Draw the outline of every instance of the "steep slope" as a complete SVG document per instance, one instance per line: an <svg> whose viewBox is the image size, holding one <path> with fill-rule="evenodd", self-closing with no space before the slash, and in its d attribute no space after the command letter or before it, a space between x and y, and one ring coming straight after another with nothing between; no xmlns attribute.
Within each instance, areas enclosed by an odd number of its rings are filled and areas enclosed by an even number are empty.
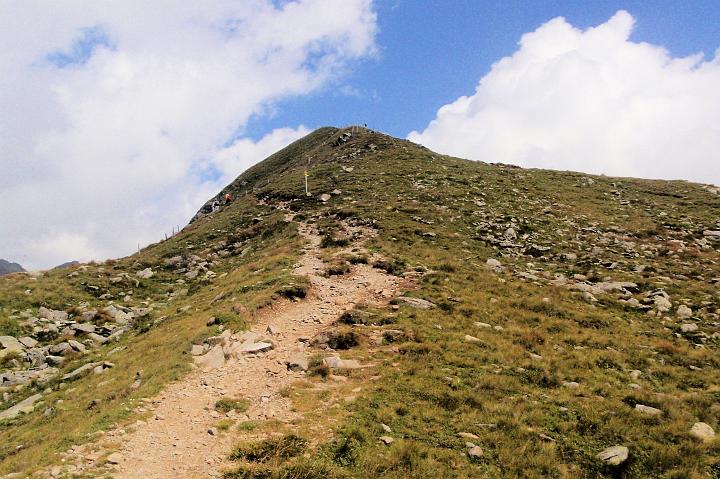
<svg viewBox="0 0 720 479"><path fill-rule="evenodd" d="M0 259L0 276L12 273L19 272L24 272L25 270L20 264L7 261L8 260Z"/></svg>
<svg viewBox="0 0 720 479"><path fill-rule="evenodd" d="M133 454L139 444L169 452L174 446L157 435L153 415L170 416L185 380L203 389L203 374L189 371L191 353L218 349L229 359L244 327L259 334L276 319L291 328L294 315L282 316L287 307L307 307L322 320L298 350L308 362L308 374L286 375L283 354L291 345L276 337L276 349L220 366L205 379L216 397L244 395L232 410L207 411L209 398L199 402L205 413L188 416L188 425L216 419L215 432L224 448L237 443L226 477L715 477L719 470L720 444L710 433L719 428L720 265L720 200L715 189L691 183L601 177L472 162L440 155L414 144L364 129L322 128L250 169L217 196L231 192L234 200L209 215L205 206L179 235L123 260L50 272L38 279L15 277L0 280L1 334L31 335L43 345L69 343L68 328L85 343L94 341L77 326L88 311L105 342L68 352L56 375L41 384L6 389L8 406L40 392L43 405L2 425L1 471L25 471L65 455L67 472L118 470L122 478L150 466L186 466L175 456L144 461ZM365 262L397 281L385 291L393 301L322 311L316 295L369 274ZM247 373L242 361L264 363L268 391L281 383L283 389L268 395L231 378ZM33 320L41 305L71 314L55 338ZM293 269L308 241L307 230L317 235L312 272ZM61 377L89 360L103 372L71 381ZM26 370L30 347L6 361L15 375ZM213 460L204 469L180 469L217 475L224 465ZM337 355L368 367L338 369ZM282 411L279 421L256 414L266 408ZM235 331L237 338L222 343L220 328ZM202 454L210 437L184 452ZM118 322L116 308L130 316L126 324ZM610 450L608 460L597 455L611 446L628 447ZM310 196L305 195L304 171L308 169ZM106 462L113 446L123 452Z"/></svg>

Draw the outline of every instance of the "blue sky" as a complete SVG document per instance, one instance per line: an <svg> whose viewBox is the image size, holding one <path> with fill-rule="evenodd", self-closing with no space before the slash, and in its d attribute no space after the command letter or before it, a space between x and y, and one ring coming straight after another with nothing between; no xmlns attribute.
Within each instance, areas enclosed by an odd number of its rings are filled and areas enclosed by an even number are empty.
<svg viewBox="0 0 720 479"><path fill-rule="evenodd" d="M55 2L31 0L0 3L0 162L5 181L0 192L0 257L37 269L70 261L123 256L186 223L203 203L249 167L319 126L367 123L372 128L425 145L435 151L468 159L598 174L720 183L720 56L720 7L716 1L677 1L263 0L223 0L148 2L143 0Z"/></svg>
<svg viewBox="0 0 720 479"><path fill-rule="evenodd" d="M453 0L436 2L424 0L382 0L376 3L379 28L377 40L379 55L359 62L340 85L333 85L313 94L279 103L274 118L257 118L248 125L246 134L258 139L274 127L298 124L311 126L342 125L353 122L364 123L395 136L403 137L413 130L422 129L434 116L439 107L463 95L472 94L479 79L488 72L494 62L513 53L521 36L557 16L565 17L573 26L583 29L603 23L619 10L626 10L637 19L631 40L664 46L675 56L685 56L701 52L710 58L720 46L720 4L715 1L516 1ZM341 85L349 85L360 94L356 96L341 93Z"/></svg>

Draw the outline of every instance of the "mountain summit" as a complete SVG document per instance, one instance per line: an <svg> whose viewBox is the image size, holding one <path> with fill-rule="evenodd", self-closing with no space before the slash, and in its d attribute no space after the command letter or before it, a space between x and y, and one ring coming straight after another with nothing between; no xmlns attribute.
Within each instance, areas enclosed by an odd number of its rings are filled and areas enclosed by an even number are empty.
<svg viewBox="0 0 720 479"><path fill-rule="evenodd" d="M458 159L364 128L321 128L251 168L207 202L180 233L126 258L0 279L0 388L0 473L83 476L272 478L541 477L577 478L714 477L718 468L720 353L720 197L713 187L679 181L654 181L532 169Z"/></svg>
<svg viewBox="0 0 720 479"><path fill-rule="evenodd" d="M16 272L24 272L25 270L20 264L7 261L8 260L0 259L0 276Z"/></svg>

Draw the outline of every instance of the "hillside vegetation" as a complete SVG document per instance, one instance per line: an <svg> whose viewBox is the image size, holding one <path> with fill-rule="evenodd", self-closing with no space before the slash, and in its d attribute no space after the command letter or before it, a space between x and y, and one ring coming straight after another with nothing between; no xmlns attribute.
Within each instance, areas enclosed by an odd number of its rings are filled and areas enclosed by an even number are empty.
<svg viewBox="0 0 720 479"><path fill-rule="evenodd" d="M472 162L440 155L412 143L363 129L321 128L250 169L218 194L232 193L234 201L209 214L210 200L180 234L128 258L49 271L39 277L16 273L0 279L2 410L33 397L24 413L0 422L0 473L26 472L55 463L71 446L91 442L109 428L131 423L142 415L141 401L190 371L191 348L226 330L241 331L261 312L281 302L311 294L304 279L291 274L304 241L298 230L299 221L319 229L327 276L349 276L362 261L406 280L406 289L385 307L358 306L337 318L332 341L313 347L306 378L285 392L302 419L286 424L234 424L224 432L237 442L226 477L244 478L385 477L720 478L720 441L713 434L720 426L720 196L715 188L685 182L603 177ZM334 371L321 359L334 350L342 350L369 368ZM373 231L356 255L335 254L355 243L351 227ZM306 197L303 173L308 168L310 195ZM617 447L604 459L597 455L613 445Z"/></svg>

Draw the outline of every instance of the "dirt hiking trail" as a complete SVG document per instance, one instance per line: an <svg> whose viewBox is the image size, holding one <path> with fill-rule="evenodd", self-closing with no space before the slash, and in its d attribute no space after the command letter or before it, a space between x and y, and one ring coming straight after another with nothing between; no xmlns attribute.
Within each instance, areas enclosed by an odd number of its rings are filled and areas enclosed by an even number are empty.
<svg viewBox="0 0 720 479"><path fill-rule="evenodd" d="M245 414L237 414L237 420L261 421L271 419L287 423L298 416L291 408L290 400L281 395L282 389L305 377L305 372L288 370L286 360L299 354L308 357L307 340L322 332L345 311L360 303L382 305L394 296L402 280L365 264L354 265L350 273L340 276L321 277L324 264L320 256L320 237L314 227L299 222L299 233L309 242L293 272L309 279L311 286L308 297L298 302L283 302L260 314L249 330L271 339L274 345L272 350L257 354L246 354L227 360L223 366L209 371L198 368L179 381L168 385L158 396L145 401L144 410L153 413L149 421L139 421L129 428L110 431L98 443L75 447L73 457L83 459L87 465L78 469L88 472L93 468L92 462L103 462L108 452L115 451L109 458L114 468L102 472L118 479L150 479L219 477L224 467L228 466L227 456L237 439L233 434L210 435L209 430L226 415L214 410L216 400L227 396L247 399L251 403ZM238 334L228 340L239 344ZM267 334L269 325L276 334Z"/></svg>

